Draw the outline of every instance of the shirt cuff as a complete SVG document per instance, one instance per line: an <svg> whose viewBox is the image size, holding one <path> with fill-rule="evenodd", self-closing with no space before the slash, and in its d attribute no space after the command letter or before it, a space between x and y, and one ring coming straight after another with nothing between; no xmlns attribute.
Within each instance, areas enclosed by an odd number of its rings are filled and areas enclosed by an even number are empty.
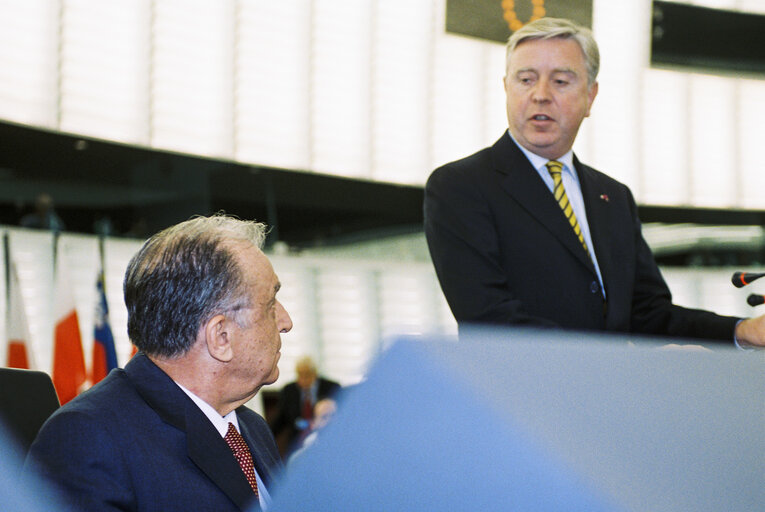
<svg viewBox="0 0 765 512"><path fill-rule="evenodd" d="M745 351L750 351L754 350L754 348L749 346L744 346L740 345L735 333L738 326L744 319L739 319L736 323L735 327L734 328L734 343L737 349Z"/></svg>

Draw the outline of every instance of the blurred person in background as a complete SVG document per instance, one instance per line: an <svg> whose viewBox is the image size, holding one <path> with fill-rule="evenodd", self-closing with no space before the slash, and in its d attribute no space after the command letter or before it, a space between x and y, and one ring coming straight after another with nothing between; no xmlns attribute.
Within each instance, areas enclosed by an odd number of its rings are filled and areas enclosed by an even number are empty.
<svg viewBox="0 0 765 512"><path fill-rule="evenodd" d="M292 464L296 458L302 454L306 449L317 441L320 430L324 428L331 420L337 410L337 403L334 399L326 398L317 402L314 408L313 415L308 432L299 448L292 452L288 459L288 465Z"/></svg>
<svg viewBox="0 0 765 512"><path fill-rule="evenodd" d="M276 415L270 424L271 430L277 438L286 431L286 454L298 449L310 431L311 422L314 417L314 407L320 400L333 397L341 387L338 383L329 379L319 376L316 364L310 356L304 356L296 362L296 381L286 384L280 392Z"/></svg>
<svg viewBox="0 0 765 512"><path fill-rule="evenodd" d="M21 227L39 229L47 229L55 232L59 232L65 229L64 223L55 211L54 201L51 195L46 193L41 193L35 198L34 207L34 211L25 215L21 218L19 223Z"/></svg>

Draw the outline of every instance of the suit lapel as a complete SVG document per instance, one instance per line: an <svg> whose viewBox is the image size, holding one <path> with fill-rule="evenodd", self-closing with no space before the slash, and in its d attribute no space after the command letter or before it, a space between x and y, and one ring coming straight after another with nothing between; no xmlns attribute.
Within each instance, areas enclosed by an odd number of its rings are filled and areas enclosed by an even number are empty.
<svg viewBox="0 0 765 512"><path fill-rule="evenodd" d="M504 175L501 184L504 191L508 194L548 231L559 240L562 245L577 259L594 273L594 267L570 225L550 191L526 157L506 132L492 147L495 169Z"/></svg>
<svg viewBox="0 0 765 512"><path fill-rule="evenodd" d="M254 495L246 478L229 447L209 420L190 398L158 367L140 352L126 365L125 370L134 387L151 408L166 422L184 433L186 437L188 456L242 511L253 502Z"/></svg>
<svg viewBox="0 0 765 512"><path fill-rule="evenodd" d="M196 411L189 408L187 415L187 444L189 457L239 508L243 510L252 503L255 497L245 475L228 445L215 428L194 403L190 402Z"/></svg>

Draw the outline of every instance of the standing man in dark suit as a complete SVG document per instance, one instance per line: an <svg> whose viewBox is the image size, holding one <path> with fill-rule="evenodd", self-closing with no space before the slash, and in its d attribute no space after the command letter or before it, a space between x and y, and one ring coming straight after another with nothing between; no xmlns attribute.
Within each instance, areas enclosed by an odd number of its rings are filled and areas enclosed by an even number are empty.
<svg viewBox="0 0 765 512"><path fill-rule="evenodd" d="M304 356L297 361L296 366L297 381L289 383L283 387L279 395L277 416L269 424L275 436L280 436L285 430L287 433L285 455L299 448L302 440L310 431L311 420L314 416L314 406L321 400L333 397L340 388L338 383L319 375L315 362L310 356Z"/></svg>
<svg viewBox="0 0 765 512"><path fill-rule="evenodd" d="M508 41L505 83L509 129L493 146L435 170L426 184L424 208L426 238L441 286L458 324L527 324L582 330L626 332L707 339L745 346L765 344L765 321L762 317L744 320L676 306L641 232L636 206L629 188L580 162L571 150L582 120L589 115L598 90L599 51L590 31L565 19L541 18L516 31Z"/></svg>
<svg viewBox="0 0 765 512"><path fill-rule="evenodd" d="M123 284L128 314L128 335L140 351L123 369L113 370L104 380L57 411L42 428L27 458L27 468L37 470L60 489L66 501L80 511L188 512L192 510L239 511L252 506L268 506L271 486L282 464L266 420L244 406L262 386L278 380L281 336L292 328L290 316L275 297L281 285L262 249L266 226L224 216L198 217L169 228L150 238L129 263Z"/></svg>

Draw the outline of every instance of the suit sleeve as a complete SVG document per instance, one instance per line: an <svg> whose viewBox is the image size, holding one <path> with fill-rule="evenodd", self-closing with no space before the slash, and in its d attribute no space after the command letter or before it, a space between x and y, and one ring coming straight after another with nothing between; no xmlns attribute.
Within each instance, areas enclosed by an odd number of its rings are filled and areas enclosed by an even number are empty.
<svg viewBox="0 0 765 512"><path fill-rule="evenodd" d="M628 190L634 224L637 251L635 276L632 300L631 324L633 332L656 335L717 341L733 345L735 325L740 318L718 315L710 311L681 307L672 303L671 293L662 276L651 251L642 235L641 228L634 200Z"/></svg>
<svg viewBox="0 0 765 512"><path fill-rule="evenodd" d="M426 184L424 199L424 227L430 253L443 293L458 323L525 324L556 326L552 321L528 314L522 302L509 287L505 270L500 261L500 249L495 221L489 202L482 192L480 184L471 174L469 168L455 164L435 170Z"/></svg>
<svg viewBox="0 0 765 512"><path fill-rule="evenodd" d="M131 479L118 448L108 429L99 427L98 419L77 411L65 411L54 416L46 423L30 449L24 471L35 474L50 482L60 494L63 501L78 511L91 512L132 511L136 509L135 497L131 489Z"/></svg>
<svg viewBox="0 0 765 512"><path fill-rule="evenodd" d="M335 398L341 387L337 382L321 377L319 378L318 395L319 400L326 398Z"/></svg>

